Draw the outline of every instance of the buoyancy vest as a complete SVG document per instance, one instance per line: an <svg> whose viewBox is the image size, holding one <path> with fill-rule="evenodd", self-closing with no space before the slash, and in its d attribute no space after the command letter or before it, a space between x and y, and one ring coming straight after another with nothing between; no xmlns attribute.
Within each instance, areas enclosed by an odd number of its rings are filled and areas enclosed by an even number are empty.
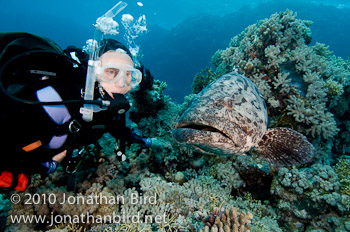
<svg viewBox="0 0 350 232"><path fill-rule="evenodd" d="M46 161L45 153L36 153L32 156L32 151L36 151L40 149L44 146L48 149L52 149L53 153L58 152L66 140L68 135L62 135L56 136L51 133L55 127L65 123L73 117L69 114L68 109L63 105L53 107L36 105L30 105L17 102L8 97L9 94L13 96L31 101L50 101L49 97L53 97L57 100L63 100L55 90L57 85L69 99L79 98L81 85L84 81L86 74L86 68L79 65L68 56L64 54L61 48L51 40L28 33L0 33L0 79L1 83L0 100L1 112L0 117L2 137L0 140L1 159L0 166L0 187L24 190L28 182L28 177L25 173L23 166L30 166L33 159L37 162ZM74 86L65 90L64 86ZM75 85L78 87L72 91ZM75 107L74 110L78 109L80 107ZM73 97L71 92L74 92Z"/></svg>
<svg viewBox="0 0 350 232"><path fill-rule="evenodd" d="M0 115L1 129L3 136L0 140L1 157L0 168L0 187L8 187L11 176L13 181L10 187L15 188L21 184L17 180L25 185L25 181L26 167L32 163L44 162L54 154L61 152L67 139L67 133L54 134L58 126L64 125L76 118L76 113L80 116L79 112L80 104L60 105L54 106L25 104L13 100L3 93L5 91L16 97L30 101L68 100L81 98L81 89L86 77L86 68L83 64L79 65L69 57L62 53L62 51L55 43L50 40L26 33L0 33L0 79L1 83L0 100L2 111ZM106 127L113 136L125 138L125 115L117 115L113 112L106 111L102 114L96 114L93 121L107 123ZM109 100L116 106L122 104L123 109L130 107L124 96L119 96ZM93 136L93 140L98 137L97 133L82 133L81 134ZM86 137L76 140L77 144L87 141ZM88 125L83 127L88 129L93 125ZM46 153L47 149L51 150L52 154ZM117 120L119 123L108 124Z"/></svg>

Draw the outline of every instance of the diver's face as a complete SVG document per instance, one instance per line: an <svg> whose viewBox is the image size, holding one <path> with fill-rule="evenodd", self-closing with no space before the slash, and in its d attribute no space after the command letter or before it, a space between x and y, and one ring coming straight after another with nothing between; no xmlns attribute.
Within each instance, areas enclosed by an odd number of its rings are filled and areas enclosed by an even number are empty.
<svg viewBox="0 0 350 232"><path fill-rule="evenodd" d="M99 79L100 84L107 93L113 98L113 93L126 94L131 90L130 82L131 84L131 71L126 70L129 67L134 67L134 64L130 56L125 53L122 53L113 51L109 51L105 53L100 57L101 67L106 67L102 71L98 76L98 81ZM119 69L114 67L116 66L121 68Z"/></svg>

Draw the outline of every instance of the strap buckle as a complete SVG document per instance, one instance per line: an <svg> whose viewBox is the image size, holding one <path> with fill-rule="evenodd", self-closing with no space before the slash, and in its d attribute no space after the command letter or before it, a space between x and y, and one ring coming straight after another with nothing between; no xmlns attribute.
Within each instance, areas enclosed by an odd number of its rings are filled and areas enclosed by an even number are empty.
<svg viewBox="0 0 350 232"><path fill-rule="evenodd" d="M81 127L82 127L80 123L76 120L75 119L70 122L68 127L69 131L70 132L74 134L80 131Z"/></svg>
<svg viewBox="0 0 350 232"><path fill-rule="evenodd" d="M68 161L68 163L66 167L66 173L71 174L77 173L76 172L78 168L76 164L78 162L74 161Z"/></svg>

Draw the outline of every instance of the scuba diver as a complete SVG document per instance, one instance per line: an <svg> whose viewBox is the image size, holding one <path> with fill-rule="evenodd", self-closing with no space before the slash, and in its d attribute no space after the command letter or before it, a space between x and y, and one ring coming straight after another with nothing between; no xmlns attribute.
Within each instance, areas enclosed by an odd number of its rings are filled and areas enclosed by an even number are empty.
<svg viewBox="0 0 350 232"><path fill-rule="evenodd" d="M94 73L96 80L96 84L93 88L92 100L85 100L86 91L85 78L87 76L89 56L76 47L68 47L64 52L51 40L28 33L0 33L0 98L2 109L0 119L2 136L1 140L0 187L7 189L13 189L24 191L28 185L32 174L39 173L44 176L54 172L60 162L68 173L75 173L79 159L77 155L78 148L92 143L99 147L97 141L104 133L108 132L119 141L116 152L121 160L125 160L125 144L127 140L140 143L146 147L150 147L153 139L144 137L139 131L126 128L126 113L130 107L126 94L137 89L141 82L146 72L144 68L136 69L130 52L123 44L115 40L105 39L99 41L98 57ZM99 110L94 110L93 120L83 120L82 115L86 106L95 105Z"/></svg>

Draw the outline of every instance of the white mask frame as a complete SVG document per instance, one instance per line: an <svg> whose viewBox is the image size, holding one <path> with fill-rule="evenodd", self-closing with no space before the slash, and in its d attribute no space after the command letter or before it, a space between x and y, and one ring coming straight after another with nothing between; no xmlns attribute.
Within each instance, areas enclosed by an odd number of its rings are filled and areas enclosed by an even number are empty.
<svg viewBox="0 0 350 232"><path fill-rule="evenodd" d="M121 81L123 82L123 87L125 87L126 83L130 85L132 89L138 86L142 79L142 73L131 65L114 63L108 63L102 66L100 66L97 70L97 72L99 81L109 83L117 83Z"/></svg>

